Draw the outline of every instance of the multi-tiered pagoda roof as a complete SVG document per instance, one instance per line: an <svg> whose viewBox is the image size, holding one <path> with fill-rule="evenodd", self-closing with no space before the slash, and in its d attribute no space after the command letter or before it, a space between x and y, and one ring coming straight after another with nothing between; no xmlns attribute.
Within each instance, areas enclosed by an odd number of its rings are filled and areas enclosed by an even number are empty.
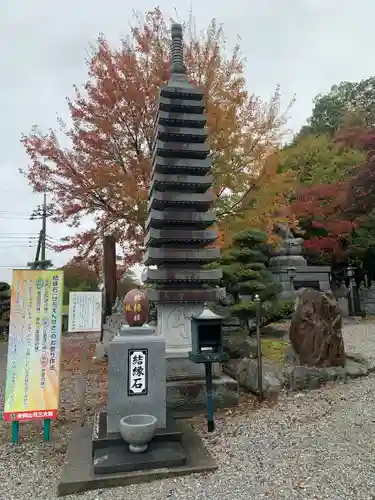
<svg viewBox="0 0 375 500"><path fill-rule="evenodd" d="M148 290L149 300L161 303L198 303L216 300L222 271L218 269L205 269L204 265L217 261L220 255L220 249L216 242L218 235L213 203L210 149L207 140L206 118L203 89L195 87L188 82L183 61L182 28L180 24L172 24L172 68L170 81L160 91L158 111L155 124L151 180L149 190L148 213L145 242L146 250L144 260L145 266L157 266L157 269L147 269L145 281L153 286Z"/></svg>

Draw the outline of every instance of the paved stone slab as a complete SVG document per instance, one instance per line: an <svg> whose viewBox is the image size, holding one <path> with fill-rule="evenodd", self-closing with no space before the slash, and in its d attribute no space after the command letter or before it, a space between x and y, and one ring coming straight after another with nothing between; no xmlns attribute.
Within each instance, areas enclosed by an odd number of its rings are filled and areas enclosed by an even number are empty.
<svg viewBox="0 0 375 500"><path fill-rule="evenodd" d="M162 442L158 441L152 441L149 446L148 450L144 453L133 453L129 450L127 445L123 442L122 446L115 445L96 450L94 454L94 472L96 475L101 474L109 474L121 472L128 472L153 469L159 469L164 467L183 466L186 462L186 456L180 443L173 441Z"/></svg>
<svg viewBox="0 0 375 500"><path fill-rule="evenodd" d="M92 452L92 438L93 428L92 424L77 428L73 433L68 446L66 463L62 469L58 489L58 495L62 496L70 494L77 494L89 490L143 483L175 476L214 471L217 469L217 464L203 445L202 441L189 424L185 422L179 422L183 429L182 447L186 455L186 465L157 469L99 475L95 475L93 471Z"/></svg>
<svg viewBox="0 0 375 500"><path fill-rule="evenodd" d="M103 411L96 414L94 418L92 442L93 452L94 454L96 450L113 446L123 445L123 440L120 432L108 432L107 417L107 412ZM182 431L181 427L170 414L167 418L166 428L156 430L153 440L156 441L175 441L182 442L183 431Z"/></svg>

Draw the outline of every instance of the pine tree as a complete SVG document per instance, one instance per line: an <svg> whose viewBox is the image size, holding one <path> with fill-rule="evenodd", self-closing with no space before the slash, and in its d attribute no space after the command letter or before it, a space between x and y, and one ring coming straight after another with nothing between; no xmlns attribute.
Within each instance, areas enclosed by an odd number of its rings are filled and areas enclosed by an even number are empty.
<svg viewBox="0 0 375 500"><path fill-rule="evenodd" d="M239 233L234 237L232 247L222 254L221 261L221 266L223 273L223 284L228 292L234 297L235 302L231 309L232 314L239 317L248 327L248 320L256 316L257 302L254 301L255 295L259 295L261 303L261 315L263 324L268 323L270 319L278 316L285 305L277 301L277 295L281 290L280 285L274 282L272 275L267 268L268 261L270 256L266 233L255 229L247 229Z"/></svg>

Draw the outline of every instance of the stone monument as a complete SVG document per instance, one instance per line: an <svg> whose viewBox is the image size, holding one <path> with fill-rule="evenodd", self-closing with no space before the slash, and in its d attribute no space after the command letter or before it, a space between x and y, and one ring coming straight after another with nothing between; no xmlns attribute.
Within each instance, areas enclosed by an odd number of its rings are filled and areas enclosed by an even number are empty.
<svg viewBox="0 0 375 500"><path fill-rule="evenodd" d="M158 418L159 428L165 428L166 424L165 344L164 338L157 336L149 326L137 327L130 327L126 325L121 328L119 335L114 337L109 347L108 358L108 432L119 432L119 418L133 414L151 414ZM150 367L150 360L154 362Z"/></svg>
<svg viewBox="0 0 375 500"><path fill-rule="evenodd" d="M166 378L165 341L163 337L156 335L153 329L142 323L148 314L148 299L140 289L129 291L124 302L124 313L129 324L123 326L110 343L108 353L108 400L107 411L99 414L94 426L93 437L93 466L95 474L107 474L117 472L128 472L133 470L184 465L186 461L186 455L180 442L180 434L167 426L166 399ZM155 443L153 440L155 433L157 437Z"/></svg>
<svg viewBox="0 0 375 500"><path fill-rule="evenodd" d="M148 307L147 299L141 290L133 290L127 293L124 304L124 311L130 325L123 325L110 344L108 352L108 396L107 427L109 433L118 432L120 428L119 424L120 418L135 414L150 414L158 418L158 428L166 428L166 375L165 352L165 341L163 337L155 335L154 330L147 325L143 324L147 319Z"/></svg>
<svg viewBox="0 0 375 500"><path fill-rule="evenodd" d="M156 270L148 270L146 282L155 286L150 291L150 299L159 305L159 322L157 331L141 322L147 318L145 296L141 290L135 290L125 299L124 308L128 325L122 325L108 346L108 411L98 413L93 425L88 424L73 431L58 488L58 495L76 494L86 490L137 483L192 473L201 473L216 470L217 465L205 448L201 438L187 422L175 421L166 407L166 399L173 399L178 383L175 379L166 389L166 361L175 361L174 370L178 371L178 362L183 372L191 349L190 326L191 316L202 311L204 302L216 300L219 288L215 287L221 276L220 270L207 270L202 266L219 258L219 249L213 245L217 238L212 202L209 150L206 140L203 91L192 87L187 81L182 55L182 27L174 24L172 28L172 76L169 84L161 90L153 156L153 170L150 191L145 260L146 265L158 265ZM185 382L182 389L191 401L206 402L205 383L204 378L199 382ZM213 382L215 392L221 379ZM235 391L232 396L235 404L238 396ZM228 377L233 383L231 387L237 389L237 383Z"/></svg>
<svg viewBox="0 0 375 500"><path fill-rule="evenodd" d="M319 290L326 291L330 290L330 272L331 270L329 266L312 266L308 265L306 259L302 256L303 238L296 238L286 224L277 224L275 228L275 233L280 237L281 241L280 247L276 250L270 260L269 264L270 270L274 277L275 281L279 282L283 289L280 295L280 299L293 299L295 296L295 291L303 287L307 287Z"/></svg>
<svg viewBox="0 0 375 500"><path fill-rule="evenodd" d="M298 357L299 364L311 366L345 366L346 359L342 331L342 320L340 308L332 292L322 292L310 289L301 289L298 293L295 312L292 318L289 335L291 344L294 351Z"/></svg>
<svg viewBox="0 0 375 500"><path fill-rule="evenodd" d="M220 249L217 243L218 235L213 203L210 149L207 141L204 90L189 84L183 58L182 26L178 24L172 24L172 63L170 81L160 91L158 111L156 116L151 179L149 190L148 215L146 230L144 263L148 268L144 275L144 281L152 287L147 289L149 300L157 304L157 334L166 339L167 367L167 376L169 380L169 400L174 399L173 388L192 394L191 382L183 388L179 381L202 376L202 404L205 399L202 366L193 364L188 358L188 353L191 349L191 318L202 313L204 303L215 303L220 293L219 285L222 274L220 269L206 269L204 265L217 261L220 256ZM232 389L235 382L225 376L224 385L232 382ZM219 370L216 366L217 381L213 383L218 385ZM193 399L197 399L199 389L195 388L196 393ZM156 270L149 267L157 266Z"/></svg>

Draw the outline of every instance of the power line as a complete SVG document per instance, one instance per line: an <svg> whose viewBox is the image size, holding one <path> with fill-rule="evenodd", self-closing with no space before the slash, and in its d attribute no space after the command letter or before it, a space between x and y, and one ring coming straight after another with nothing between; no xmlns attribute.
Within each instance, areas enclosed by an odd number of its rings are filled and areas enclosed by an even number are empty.
<svg viewBox="0 0 375 500"><path fill-rule="evenodd" d="M43 218L43 206L39 206L32 212L31 216L28 212L18 211L0 210L0 218L4 219L8 219L15 220L13 219L28 220L34 220ZM52 204L46 206L46 212L47 218L52 214Z"/></svg>
<svg viewBox="0 0 375 500"><path fill-rule="evenodd" d="M0 239L3 240L19 240L34 240L39 238L36 236L8 236L1 234L0 235Z"/></svg>
<svg viewBox="0 0 375 500"><path fill-rule="evenodd" d="M18 211L12 210L0 209L0 213L6 215L19 215L28 216L30 215L29 212L25 211Z"/></svg>
<svg viewBox="0 0 375 500"><path fill-rule="evenodd" d="M22 216L14 215L16 216L10 215L6 215L0 214L0 219L11 220L30 220L30 217Z"/></svg>
<svg viewBox="0 0 375 500"><path fill-rule="evenodd" d="M0 249L9 248L35 248L35 245L18 245L10 244L13 242L9 241L5 241L4 243L9 243L9 245L5 246L0 246ZM2 243L1 241L0 243Z"/></svg>
<svg viewBox="0 0 375 500"><path fill-rule="evenodd" d="M0 210L0 218L11 221L22 220L42 220L42 227L38 234L34 232L23 232L15 233L9 232L0 234L0 250L8 250L24 248L32 248L36 249L34 261L26 265L16 266L10 266L2 265L0 268L5 269L23 268L24 269L30 268L35 269L45 269L53 265L46 257L46 249L53 252L54 246L62 243L54 237L47 235L46 230L46 226L47 218L53 214L53 205L46 202L46 196L44 193L43 204L37 206L30 215L22 211Z"/></svg>
<svg viewBox="0 0 375 500"><path fill-rule="evenodd" d="M8 210L0 209L0 213L6 214L23 215L29 215L27 211L20 211Z"/></svg>
<svg viewBox="0 0 375 500"><path fill-rule="evenodd" d="M47 204L46 199L46 195L44 195L44 201L42 205L37 205L39 206L35 209L34 209L30 217L31 220L40 219L43 221L46 218L50 217L53 213L53 204Z"/></svg>
<svg viewBox="0 0 375 500"><path fill-rule="evenodd" d="M47 234L46 237L48 239L52 241L56 241L57 242L61 241L61 238L52 237Z"/></svg>

